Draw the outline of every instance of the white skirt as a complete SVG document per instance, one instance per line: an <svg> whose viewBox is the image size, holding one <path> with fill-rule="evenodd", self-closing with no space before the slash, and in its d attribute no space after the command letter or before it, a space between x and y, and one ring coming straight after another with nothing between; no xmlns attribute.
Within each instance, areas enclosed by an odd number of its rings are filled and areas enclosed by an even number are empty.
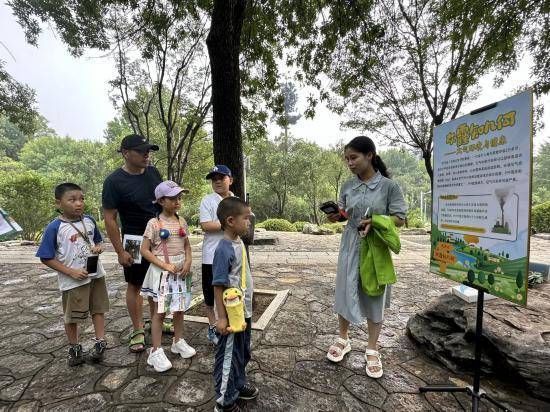
<svg viewBox="0 0 550 412"><path fill-rule="evenodd" d="M151 263L147 272L140 292L141 296L146 297L152 297L154 302L158 302L158 294L162 271L164 270L159 267ZM185 255L183 253L182 255L170 256L170 263L174 264L177 268L177 270L181 270L185 259ZM163 256L158 258L164 260Z"/></svg>

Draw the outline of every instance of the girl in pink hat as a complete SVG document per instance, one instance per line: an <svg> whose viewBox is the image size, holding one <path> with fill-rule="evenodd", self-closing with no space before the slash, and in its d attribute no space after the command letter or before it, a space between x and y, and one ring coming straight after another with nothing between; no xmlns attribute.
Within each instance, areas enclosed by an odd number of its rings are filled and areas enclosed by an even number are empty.
<svg viewBox="0 0 550 412"><path fill-rule="evenodd" d="M162 328L165 312L161 309L159 314L159 308L164 300L163 288L174 289L181 288L190 272L192 259L190 242L187 235L188 227L187 222L176 214L181 206L182 194L187 191L172 181L164 181L155 188L155 202L163 209L156 217L149 220L144 235L141 251L142 256L151 263L146 275L141 291L142 296L147 297L153 314L151 327L152 341L152 348L150 348L147 363L158 372L163 372L170 369L172 365L161 346ZM174 339L171 348L171 352L179 355L183 358L190 358L196 354L196 350L189 346L183 338L183 310L173 311ZM174 280L170 283L164 284L165 278Z"/></svg>

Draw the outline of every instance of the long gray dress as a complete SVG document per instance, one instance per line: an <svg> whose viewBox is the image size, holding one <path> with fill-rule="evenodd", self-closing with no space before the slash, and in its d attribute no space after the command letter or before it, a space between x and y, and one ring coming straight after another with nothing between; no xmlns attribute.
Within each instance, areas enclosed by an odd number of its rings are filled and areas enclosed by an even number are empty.
<svg viewBox="0 0 550 412"><path fill-rule="evenodd" d="M357 228L367 208L371 206L372 214L393 215L406 219L407 207L401 190L397 183L390 179L383 177L378 171L372 178L365 182L361 180L356 176L343 184L340 194L339 204L348 214L348 221L342 236L338 261L335 294L334 312L340 315L353 324L362 324L367 318L377 323L383 320L384 308L389 306L391 288L387 287L385 292L382 296L372 297L365 294L361 288L359 272L359 255L360 239Z"/></svg>

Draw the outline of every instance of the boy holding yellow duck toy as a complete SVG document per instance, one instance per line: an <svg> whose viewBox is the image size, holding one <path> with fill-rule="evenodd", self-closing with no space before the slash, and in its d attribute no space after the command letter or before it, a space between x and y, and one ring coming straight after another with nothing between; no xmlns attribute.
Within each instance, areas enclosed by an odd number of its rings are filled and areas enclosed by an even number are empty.
<svg viewBox="0 0 550 412"><path fill-rule="evenodd" d="M237 399L246 400L256 399L260 390L247 382L245 368L251 356L250 346L253 287L251 272L244 246L239 236L247 235L251 211L247 204L237 197L227 197L220 202L217 211L217 215L224 233L224 237L219 243L215 251L212 270L215 301L218 320L216 327L221 336L218 344L213 374L215 383L216 399L215 411L228 411L237 412L242 410L237 403Z"/></svg>

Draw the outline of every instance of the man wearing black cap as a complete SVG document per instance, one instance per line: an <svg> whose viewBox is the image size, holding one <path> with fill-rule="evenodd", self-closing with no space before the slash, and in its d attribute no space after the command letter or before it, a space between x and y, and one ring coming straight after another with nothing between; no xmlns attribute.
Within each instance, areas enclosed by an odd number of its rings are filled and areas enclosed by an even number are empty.
<svg viewBox="0 0 550 412"><path fill-rule="evenodd" d="M119 263L123 266L125 279L127 283L126 300L127 308L133 324L133 332L130 336L129 349L133 352L139 352L145 350L143 325L142 302L140 291L149 263L143 258L139 264L135 263L133 258L123 247L122 239L125 235L143 235L148 221L156 215L154 189L162 180L161 174L155 167L150 165L150 152L160 150L157 145L150 144L148 140L139 135L133 134L123 138L119 151L124 159L124 165L108 176L104 183L102 197L106 230L109 238L118 256ZM122 238L117 220L119 214L122 228Z"/></svg>

